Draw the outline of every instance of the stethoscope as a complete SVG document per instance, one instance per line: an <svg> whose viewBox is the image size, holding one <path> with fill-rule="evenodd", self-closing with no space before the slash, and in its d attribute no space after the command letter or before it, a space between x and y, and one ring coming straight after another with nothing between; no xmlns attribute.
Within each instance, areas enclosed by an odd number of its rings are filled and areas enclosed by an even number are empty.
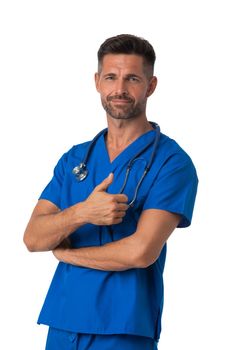
<svg viewBox="0 0 233 350"><path fill-rule="evenodd" d="M128 205L132 207L135 202L137 198L138 191L146 175L150 169L153 161L154 160L160 137L160 128L158 124L150 121L150 123L156 131L156 135L154 139L137 153L128 163L125 178L122 186L119 192L121 194L124 190L126 186L129 175L134 162L142 158L138 157L149 148L153 144L150 158L148 164L145 160L145 164L143 173L137 184L135 189L133 198ZM88 175L87 163L90 156L92 150L96 142L101 136L107 132L107 127L105 129L99 132L94 138L91 142L84 158L82 162L78 165L73 168L72 172L76 178L79 182L83 181Z"/></svg>

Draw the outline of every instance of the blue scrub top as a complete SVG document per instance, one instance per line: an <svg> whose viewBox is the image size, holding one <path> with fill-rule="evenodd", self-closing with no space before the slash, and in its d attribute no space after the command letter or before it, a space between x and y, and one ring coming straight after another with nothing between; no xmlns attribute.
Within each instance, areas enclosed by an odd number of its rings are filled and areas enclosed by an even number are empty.
<svg viewBox="0 0 233 350"><path fill-rule="evenodd" d="M155 263L146 268L134 268L123 271L105 271L59 263L37 322L56 328L73 332L95 334L132 334L150 337L158 341L161 329L161 318L163 306L163 275L166 253L166 244ZM70 236L72 247L100 246L110 242L118 240L134 233L137 227L138 220L143 210L150 209L161 209L182 215L179 227L185 227L190 226L198 182L195 168L190 158L175 141L162 133L154 161L139 190L136 202L133 207L128 209L122 223L112 226L111 233L108 226L100 226L87 224L78 229ZM111 162L108 155L103 134L98 138L92 150L87 163L89 174L84 181L78 182L72 173L72 169L84 160L90 142L83 143L75 146L62 156L55 168L53 177L39 198L49 200L62 210L86 199L97 185L113 171L115 180L108 189L108 193L118 193L123 184L128 163L145 145L151 143L155 137L156 130L151 130L141 136L131 144ZM130 201L133 197L135 188L144 170L145 161L149 161L152 149L152 144L133 164L124 192Z"/></svg>

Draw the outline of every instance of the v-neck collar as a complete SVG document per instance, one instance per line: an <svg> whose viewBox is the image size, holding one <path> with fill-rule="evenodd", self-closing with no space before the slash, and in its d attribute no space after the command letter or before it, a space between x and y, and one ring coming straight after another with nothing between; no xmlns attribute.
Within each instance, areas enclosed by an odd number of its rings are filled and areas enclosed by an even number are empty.
<svg viewBox="0 0 233 350"><path fill-rule="evenodd" d="M124 163L128 161L138 153L142 147L144 147L149 143L150 143L155 136L156 130L157 129L153 130L150 130L140 136L126 147L120 154L111 161L110 160L109 154L107 148L105 140L105 134L101 135L100 141L101 143L101 147L103 150L103 154L100 156L103 156L111 168L112 171L116 168L119 163Z"/></svg>

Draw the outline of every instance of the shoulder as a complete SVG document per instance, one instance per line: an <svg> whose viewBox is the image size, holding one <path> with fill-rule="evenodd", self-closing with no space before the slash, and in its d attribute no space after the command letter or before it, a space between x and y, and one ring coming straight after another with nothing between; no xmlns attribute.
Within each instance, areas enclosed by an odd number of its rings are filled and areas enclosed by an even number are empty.
<svg viewBox="0 0 233 350"><path fill-rule="evenodd" d="M178 142L166 135L162 133L161 132L160 145L160 151L165 155L169 156L173 154L179 153L183 155L185 157L190 159L190 157L184 149L180 146Z"/></svg>
<svg viewBox="0 0 233 350"><path fill-rule="evenodd" d="M171 179L171 177L178 180L186 178L187 180L192 181L196 183L198 182L198 178L196 169L194 164L189 154L173 139L162 133L159 146L158 151L155 158L155 165L153 165L157 168L156 177L158 179L167 178Z"/></svg>
<svg viewBox="0 0 233 350"><path fill-rule="evenodd" d="M80 156L80 154L85 154L87 151L91 143L90 139L89 141L84 142L79 144L73 145L69 151L68 152L70 155L75 156Z"/></svg>
<svg viewBox="0 0 233 350"><path fill-rule="evenodd" d="M88 149L91 142L92 141L87 141L82 143L74 145L68 149L65 153L62 154L61 159L66 160L64 161L69 161L69 159L74 157L75 158L79 158L85 155Z"/></svg>
<svg viewBox="0 0 233 350"><path fill-rule="evenodd" d="M177 166L182 164L184 165L188 165L188 164L193 167L194 167L193 161L192 160L189 154L180 146L178 142L164 134L161 133L161 136L159 150L158 155L164 165L171 162L177 165Z"/></svg>

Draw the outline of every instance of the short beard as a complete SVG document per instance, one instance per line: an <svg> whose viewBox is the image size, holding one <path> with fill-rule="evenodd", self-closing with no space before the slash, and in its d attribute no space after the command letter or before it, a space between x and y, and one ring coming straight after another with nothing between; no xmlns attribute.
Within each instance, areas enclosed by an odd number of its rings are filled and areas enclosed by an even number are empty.
<svg viewBox="0 0 233 350"><path fill-rule="evenodd" d="M137 118L142 112L143 110L142 105L139 104L135 105L129 105L131 106L126 105L118 106L118 108L114 108L111 104L112 97L108 97L107 100L107 101L102 99L102 105L104 109L108 115L115 119L121 120L125 120Z"/></svg>

